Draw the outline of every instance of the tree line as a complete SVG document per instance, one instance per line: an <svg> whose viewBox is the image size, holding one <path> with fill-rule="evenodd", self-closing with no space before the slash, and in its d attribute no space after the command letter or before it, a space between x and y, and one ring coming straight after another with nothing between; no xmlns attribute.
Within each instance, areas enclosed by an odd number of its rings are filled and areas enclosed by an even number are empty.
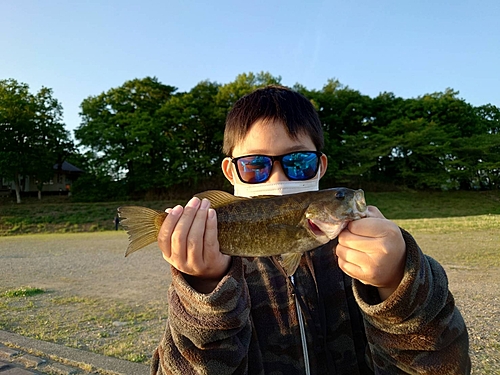
<svg viewBox="0 0 500 375"><path fill-rule="evenodd" d="M182 92L151 77L127 81L121 86L83 100L80 113L81 123L74 132L76 146L72 143L60 120L62 109L50 90L44 88L30 99L36 107L30 108L21 98L30 97L27 86L12 80L0 81L0 123L3 128L0 151L0 175L4 176L43 170L28 162L29 154L24 153L27 147L33 152L43 144L45 157L54 160L66 159L87 172L72 187L76 196L88 200L110 199L120 197L161 197L186 196L208 188L229 188L220 171L222 141L226 114L237 99L259 87L281 83L281 77L262 72L241 74L232 82L223 84L206 80L199 83L188 92ZM451 89L406 100L386 91L373 98L331 79L319 91L296 84L292 88L309 98L317 110L325 133L325 153L329 158L329 169L322 181L323 187L341 185L383 190L400 188L444 190L491 190L500 188L500 109L491 104L475 107L459 97L459 93ZM30 126L38 131L24 135Z"/></svg>
<svg viewBox="0 0 500 375"><path fill-rule="evenodd" d="M0 178L9 181L14 181L17 202L21 202L20 193L20 181L23 176L33 176L40 193L44 183L53 177L54 171L53 166L57 163L61 164L69 155L76 152L73 142L62 121L63 111L61 104L54 98L52 89L43 86L35 95L31 93L27 84L18 82L14 79L0 80Z"/></svg>

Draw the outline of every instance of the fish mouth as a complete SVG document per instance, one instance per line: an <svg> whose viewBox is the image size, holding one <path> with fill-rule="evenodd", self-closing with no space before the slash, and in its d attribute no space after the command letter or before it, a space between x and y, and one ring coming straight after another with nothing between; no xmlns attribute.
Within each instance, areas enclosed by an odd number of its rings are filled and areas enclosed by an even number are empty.
<svg viewBox="0 0 500 375"><path fill-rule="evenodd" d="M312 233L318 237L322 237L330 239L330 240L335 239L351 220L345 220L333 222L325 222L317 220L308 219L309 227Z"/></svg>
<svg viewBox="0 0 500 375"><path fill-rule="evenodd" d="M314 235L319 237L326 236L327 236L326 233L321 230L318 225L317 225L310 219L307 220L309 229Z"/></svg>

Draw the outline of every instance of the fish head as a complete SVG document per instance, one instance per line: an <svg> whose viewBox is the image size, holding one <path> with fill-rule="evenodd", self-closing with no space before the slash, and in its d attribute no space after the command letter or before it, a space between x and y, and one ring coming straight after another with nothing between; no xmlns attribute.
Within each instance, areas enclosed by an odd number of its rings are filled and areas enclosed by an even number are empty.
<svg viewBox="0 0 500 375"><path fill-rule="evenodd" d="M326 236L329 240L336 238L339 234L347 225L351 221L366 217L368 212L363 190L354 190L346 188L324 189L320 195L310 203L305 212L305 216L310 231L318 237L322 237Z"/></svg>

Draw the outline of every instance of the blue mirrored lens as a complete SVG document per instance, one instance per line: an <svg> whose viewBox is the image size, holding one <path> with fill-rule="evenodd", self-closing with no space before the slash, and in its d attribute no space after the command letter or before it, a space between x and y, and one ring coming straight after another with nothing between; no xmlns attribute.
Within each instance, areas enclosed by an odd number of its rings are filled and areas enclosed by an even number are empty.
<svg viewBox="0 0 500 375"><path fill-rule="evenodd" d="M269 178L275 161L279 161L286 177L291 180L307 180L313 178L317 173L319 166L319 157L322 153L307 151L295 152L283 155L276 156L256 155L251 155L240 157L233 159L236 164L239 177L244 183L258 183L265 182Z"/></svg>
<svg viewBox="0 0 500 375"><path fill-rule="evenodd" d="M268 179L272 169L273 163L272 159L266 156L257 155L259 156L254 156L244 157L237 160L237 165L241 180L248 183L259 183L264 181Z"/></svg>
<svg viewBox="0 0 500 375"><path fill-rule="evenodd" d="M307 152L297 152L282 156L282 166L285 174L289 179L296 180L305 180L313 178L316 174L318 170L319 163L319 159L317 153Z"/></svg>

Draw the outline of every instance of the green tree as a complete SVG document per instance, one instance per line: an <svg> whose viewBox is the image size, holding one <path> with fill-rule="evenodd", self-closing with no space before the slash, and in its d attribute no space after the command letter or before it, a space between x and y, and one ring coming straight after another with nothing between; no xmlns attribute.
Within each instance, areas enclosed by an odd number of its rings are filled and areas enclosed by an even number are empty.
<svg viewBox="0 0 500 375"><path fill-rule="evenodd" d="M316 90L309 91L296 83L295 88L311 100L315 106L318 112L325 136L325 145L324 152L329 156L329 165L325 179L328 183L333 184L343 180L345 171L353 164L357 164L356 155L350 155L349 159L345 153L346 149L345 147L346 137L362 132L370 131L371 125L371 99L357 91L345 86L335 79L329 79L320 91Z"/></svg>
<svg viewBox="0 0 500 375"><path fill-rule="evenodd" d="M68 157L68 161L73 164L81 166L84 172L73 184L71 188L72 197L75 201L92 202L97 202L118 200L127 198L127 189L125 180L116 180L109 173L107 166L102 160L91 153L91 150L81 154L76 152Z"/></svg>
<svg viewBox="0 0 500 375"><path fill-rule="evenodd" d="M54 97L51 89L44 87L35 95L31 94L28 85L24 83L20 83L13 79L0 81L0 124L2 128L0 135L0 175L14 181L17 203L21 203L21 193L20 179L26 175L36 179L41 199L41 190L44 182L51 178L54 172L53 167L54 163L61 162L72 151L73 145L62 121L62 106Z"/></svg>
<svg viewBox="0 0 500 375"><path fill-rule="evenodd" d="M436 180L441 179L441 186L445 188L478 189L491 188L498 169L498 137L494 136L499 127L498 108L489 105L476 108L458 97L459 93L451 89L447 89L444 93L428 94L418 98L407 101L407 116L414 118L421 118L438 125L442 132L442 138L446 138L447 147L445 155L440 155L439 169L441 173L435 175ZM434 138L430 137L428 141L432 142Z"/></svg>
<svg viewBox="0 0 500 375"><path fill-rule="evenodd" d="M447 160L448 169L451 177L455 180L458 188L465 190L490 190L500 188L500 133L484 133L465 138L456 139L453 143L454 155Z"/></svg>
<svg viewBox="0 0 500 375"><path fill-rule="evenodd" d="M474 108L475 115L478 123L477 128L479 131L475 134L467 138L458 139L453 142L454 146L456 158L450 161L450 172L458 182L461 189L500 189L500 108L489 104Z"/></svg>
<svg viewBox="0 0 500 375"><path fill-rule="evenodd" d="M279 84L281 79L266 72L256 73L247 73L238 75L234 81L223 85L203 80L187 93L178 93L163 105L160 111L163 126L165 155L163 181L159 186L168 187L176 191L181 185L187 194L206 189L223 188L227 185L220 171L220 167L222 159L222 147L225 119L228 112L236 100L258 88L273 84Z"/></svg>
<svg viewBox="0 0 500 375"><path fill-rule="evenodd" d="M41 194L43 186L43 182L50 180L53 176L54 172L53 164L57 165L59 169L68 156L75 152L74 144L70 137L69 132L65 129L62 121L63 109L57 99L53 98L53 93L51 89L42 87L35 97L37 105L37 111L36 122L38 126L39 134L35 145L41 150L45 150L46 158L36 158L33 163L34 171L33 175L37 184L38 192L38 198L41 199Z"/></svg>
<svg viewBox="0 0 500 375"><path fill-rule="evenodd" d="M281 84L281 76L274 76L268 72L261 72L256 74L251 72L247 73L239 74L234 81L223 85L220 87L217 97L217 103L221 110L227 113L228 110L234 105L237 100L258 88L264 87L268 85L277 85Z"/></svg>
<svg viewBox="0 0 500 375"><path fill-rule="evenodd" d="M263 72L258 74L251 73L239 75L234 82L223 85L206 81L201 82L188 92L175 94L175 88L162 84L155 78L135 79L99 95L86 98L81 105L82 124L75 130L75 136L86 149L93 162L108 170L113 180L125 179L129 194L152 192L161 193L166 189L181 185L185 191L207 186L219 187L223 184L220 172L221 150L225 118L230 106L243 95L252 91L257 87L279 82L280 78Z"/></svg>
<svg viewBox="0 0 500 375"><path fill-rule="evenodd" d="M81 105L82 124L75 130L75 135L80 145L85 147L89 150L94 162L105 167L114 180L120 180L124 176L130 193L145 190L157 184L163 171L164 155L164 133L162 117L157 114L163 104L168 101L176 89L174 87L162 84L156 78L146 77L125 82L121 87L111 89L99 95L86 98Z"/></svg>
<svg viewBox="0 0 500 375"><path fill-rule="evenodd" d="M387 93L382 94L372 100L371 126L366 127L357 133L344 135L343 153L351 163L339 173L347 180L359 183L377 183L399 185L417 189L490 188L496 184L498 173L498 139L495 135L499 128L499 114L497 108L491 105L475 108L458 97L458 92L448 89L443 93L428 94L414 99L401 99Z"/></svg>
<svg viewBox="0 0 500 375"><path fill-rule="evenodd" d="M201 189L206 186L212 188L221 186L222 181L220 172L221 152L225 118L225 112L218 104L216 99L221 85L207 81L202 81L188 92L176 95L163 105L159 113L162 117L165 146L164 165L165 170L162 186L169 187L182 185L184 188Z"/></svg>

